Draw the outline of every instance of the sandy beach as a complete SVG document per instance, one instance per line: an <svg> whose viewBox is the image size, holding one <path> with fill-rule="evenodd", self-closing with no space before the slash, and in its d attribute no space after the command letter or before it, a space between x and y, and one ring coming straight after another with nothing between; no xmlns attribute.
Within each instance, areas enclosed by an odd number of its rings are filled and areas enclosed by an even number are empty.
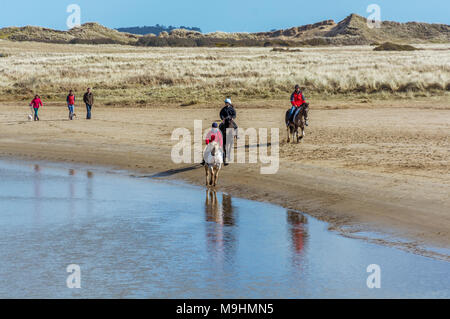
<svg viewBox="0 0 450 319"><path fill-rule="evenodd" d="M284 106L282 101L260 101L237 103L238 123L242 128L280 127L280 169L276 175L260 175L260 164L231 164L221 171L218 189L240 197L279 204L287 208L299 210L330 223L330 228L342 231L347 234L362 230L379 231L392 236L409 239L408 248L429 244L440 247L450 247L450 166L448 161L450 153L450 108L447 96L427 100L376 102L340 102L314 101L305 138L300 144L287 144L283 122ZM44 106L40 112L41 122L27 121L28 107L20 103L5 103L0 104L0 157L79 163L125 169L148 177L181 180L200 185L204 184L204 169L196 164L174 164L170 157L172 146L176 143L171 140L172 129L183 127L193 130L194 120L202 120L205 129L213 120L217 120L220 103L216 107L197 105L188 107L170 106L147 108L117 108L105 107L95 108L91 122L86 120L83 106L76 109L78 118L72 122L67 119L67 108L63 105Z"/></svg>

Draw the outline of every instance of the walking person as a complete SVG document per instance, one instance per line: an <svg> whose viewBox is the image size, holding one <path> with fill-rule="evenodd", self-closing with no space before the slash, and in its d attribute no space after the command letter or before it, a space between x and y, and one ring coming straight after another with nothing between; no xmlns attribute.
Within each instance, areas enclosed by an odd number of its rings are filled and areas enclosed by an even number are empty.
<svg viewBox="0 0 450 319"><path fill-rule="evenodd" d="M39 108L43 106L43 104L39 96L40 95L35 95L34 99L31 101L30 105L33 109L34 113L34 121L39 121L38 112Z"/></svg>
<svg viewBox="0 0 450 319"><path fill-rule="evenodd" d="M75 116L74 112L75 102L75 94L74 96L72 89L71 91L70 89L69 94L66 99L69 111L69 120L73 120L73 116Z"/></svg>
<svg viewBox="0 0 450 319"><path fill-rule="evenodd" d="M86 118L87 120L91 119L91 112L94 101L94 98L93 93L92 93L90 88L87 88L87 92L84 95L83 100L86 105L87 114Z"/></svg>

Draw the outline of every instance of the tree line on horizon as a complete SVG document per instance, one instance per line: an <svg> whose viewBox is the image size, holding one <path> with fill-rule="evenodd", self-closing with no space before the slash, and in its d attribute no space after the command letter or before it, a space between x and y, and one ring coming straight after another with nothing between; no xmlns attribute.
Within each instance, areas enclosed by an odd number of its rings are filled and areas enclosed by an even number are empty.
<svg viewBox="0 0 450 319"><path fill-rule="evenodd" d="M202 32L200 28L196 27L191 27L183 26L177 27L173 26L169 26L167 27L163 25L156 24L155 26L145 26L127 27L117 28L116 30L120 32L124 32L133 34L144 35L152 33L158 36L161 32L171 32L172 30L179 29L184 29L192 31Z"/></svg>

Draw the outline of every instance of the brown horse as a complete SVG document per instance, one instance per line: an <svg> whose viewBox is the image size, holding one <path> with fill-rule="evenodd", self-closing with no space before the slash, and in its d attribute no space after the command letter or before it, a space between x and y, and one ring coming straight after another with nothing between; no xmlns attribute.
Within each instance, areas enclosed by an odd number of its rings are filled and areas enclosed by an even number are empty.
<svg viewBox="0 0 450 319"><path fill-rule="evenodd" d="M300 108L300 109L295 117L291 122L290 117L290 110L287 111L286 114L285 120L287 125L287 141L289 144L291 135L292 135L292 140L294 141L296 136L297 144L305 135L305 125L304 118L306 118L309 105L308 103L304 103ZM301 136L299 136L298 130L300 127L302 132Z"/></svg>

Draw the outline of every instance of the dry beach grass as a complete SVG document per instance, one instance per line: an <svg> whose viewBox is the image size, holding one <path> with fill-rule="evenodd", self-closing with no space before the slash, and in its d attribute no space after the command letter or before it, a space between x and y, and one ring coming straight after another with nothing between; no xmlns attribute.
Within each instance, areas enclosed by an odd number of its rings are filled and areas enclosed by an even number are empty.
<svg viewBox="0 0 450 319"><path fill-rule="evenodd" d="M376 52L369 46L304 48L300 51L274 51L270 48L143 48L127 46L103 45L98 46L49 44L24 42L20 43L0 40L0 52L6 56L0 58L0 94L2 101L27 99L35 93L41 94L46 101L62 100L70 88L80 93L89 85L96 90L99 102L104 105L115 106L143 106L161 103L180 104L187 103L191 105L201 102L211 102L229 96L242 100L259 99L282 99L291 92L294 83L298 83L305 88L306 95L321 98L340 96L344 97L383 98L394 96L411 98L419 96L442 95L450 89L450 45L419 45L423 50L408 52Z"/></svg>

